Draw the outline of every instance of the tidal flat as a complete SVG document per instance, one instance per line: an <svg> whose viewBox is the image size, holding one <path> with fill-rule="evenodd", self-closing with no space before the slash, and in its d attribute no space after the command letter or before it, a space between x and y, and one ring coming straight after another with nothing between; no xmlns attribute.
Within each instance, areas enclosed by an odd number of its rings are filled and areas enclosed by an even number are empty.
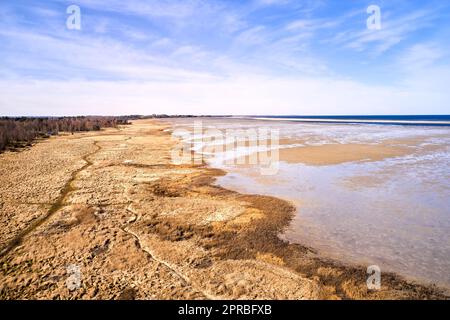
<svg viewBox="0 0 450 320"><path fill-rule="evenodd" d="M406 299L447 299L448 295L437 287L407 280L394 273L383 273L380 290L368 290L366 267L321 257L313 247L281 239L280 235L291 225L297 210L294 203L269 195L251 195L224 188L216 183L217 177L226 177L227 172L206 163L199 165L176 165L171 162L171 151L179 141L170 134L173 124L154 120L138 120L129 125L102 131L52 137L20 152L7 152L0 155L0 266L0 299Z"/></svg>

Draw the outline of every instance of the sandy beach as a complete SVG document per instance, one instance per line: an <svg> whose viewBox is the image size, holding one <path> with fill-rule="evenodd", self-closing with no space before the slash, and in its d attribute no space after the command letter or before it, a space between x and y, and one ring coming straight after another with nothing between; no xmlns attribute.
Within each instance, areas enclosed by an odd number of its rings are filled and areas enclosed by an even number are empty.
<svg viewBox="0 0 450 320"><path fill-rule="evenodd" d="M393 273L384 273L381 290L368 290L366 268L320 257L314 248L281 240L279 236L289 225L295 214L295 207L291 202L268 196L243 194L215 185L216 178L225 175L224 171L203 165L173 165L169 154L177 141L169 133L170 123L151 120L139 120L128 126L96 132L63 135L40 141L30 148L17 152L7 152L0 155L0 224L1 228L0 249L0 299L385 299L447 299L447 295L438 288L408 281Z"/></svg>
<svg viewBox="0 0 450 320"><path fill-rule="evenodd" d="M169 121L187 144L191 143L197 157L203 157L209 165L227 171L226 175L218 178L216 184L241 193L272 196L289 201L297 208L289 227L279 236L291 242L312 247L325 257L367 266L376 265L384 272L389 271L406 276L411 280L448 287L450 283L449 273L450 267L450 240L448 236L449 178L447 169L450 164L450 130L446 127L418 126L394 126L390 125L300 123L293 121L261 121L257 119L202 118L201 123L189 119ZM276 132L278 142L274 145L263 135L258 138L257 130ZM225 140L233 140L233 131L239 142L234 146ZM182 131L197 128L197 133L192 136ZM199 140L200 125L204 130L204 140ZM271 162L274 166L267 172Z"/></svg>

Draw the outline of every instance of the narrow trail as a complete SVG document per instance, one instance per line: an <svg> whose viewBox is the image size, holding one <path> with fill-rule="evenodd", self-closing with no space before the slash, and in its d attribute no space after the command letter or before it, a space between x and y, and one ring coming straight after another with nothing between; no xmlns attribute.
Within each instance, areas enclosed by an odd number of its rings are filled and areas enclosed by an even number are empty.
<svg viewBox="0 0 450 320"><path fill-rule="evenodd" d="M72 173L70 178L65 184L61 190L60 194L56 201L52 204L48 211L46 215L38 218L29 226L23 230L8 243L4 247L0 249L0 258L2 258L12 250L21 244L23 240L23 238L29 234L45 222L62 207L65 199L67 195L72 189L72 184L76 179L79 173L93 165L93 162L89 158L101 150L102 148L99 146L97 141L94 141L94 145L97 149L81 157L86 163L81 167L73 172Z"/></svg>
<svg viewBox="0 0 450 320"><path fill-rule="evenodd" d="M85 163L82 167L72 172L69 180L66 182L61 190L59 195L55 202L49 203L51 206L45 215L38 218L31 224L23 230L0 250L0 258L2 258L21 244L24 238L35 230L47 221L64 206L65 200L69 193L74 190L73 185L80 173L93 165L93 161L89 159L103 148L98 144L98 141L94 141L95 150L83 156L82 159ZM213 295L194 285L191 280L174 266L167 262L159 258L148 248L142 244L142 241L138 235L125 226L120 228L135 239L140 250L141 250L153 260L158 263L176 277L180 279L184 284L191 287L195 291L202 295L207 299L220 299L220 297ZM134 222L138 221L140 217L130 206L131 199L129 199L126 210L136 215L136 219ZM125 143L133 137L126 137L124 140ZM159 165L155 165L155 167L159 167Z"/></svg>
<svg viewBox="0 0 450 320"><path fill-rule="evenodd" d="M209 293L202 289L194 285L190 278L185 275L181 272L174 266L160 258L156 256L154 252L153 252L147 247L143 245L140 237L134 232L130 230L126 227L122 227L121 230L135 238L140 249L146 253L151 259L157 262L183 281L187 285L191 287L196 291L202 294L206 298L210 300L219 300L224 298ZM136 219L132 222L135 223L140 220L140 215L132 209L131 204L125 209L129 212L136 216Z"/></svg>
<svg viewBox="0 0 450 320"><path fill-rule="evenodd" d="M130 230L125 228L122 228L123 231L133 236L136 240L138 244L140 249L144 251L152 259L168 269L168 270L179 278L186 284L193 288L196 291L200 293L205 297L210 300L220 300L224 298L217 296L211 294L200 288L194 285L190 279L185 275L179 271L173 266L167 262L155 256L155 254L148 248L143 246L140 238L137 234Z"/></svg>

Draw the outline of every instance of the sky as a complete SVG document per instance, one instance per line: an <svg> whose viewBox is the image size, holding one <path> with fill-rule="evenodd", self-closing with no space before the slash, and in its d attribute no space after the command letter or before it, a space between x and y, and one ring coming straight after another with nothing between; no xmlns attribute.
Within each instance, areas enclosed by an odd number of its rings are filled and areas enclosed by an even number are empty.
<svg viewBox="0 0 450 320"><path fill-rule="evenodd" d="M415 0L251 0L247 1L185 0L181 1L145 0L12 1L0 0L0 114L9 116L161 114L305 115L394 114L450 114L450 1L434 0L425 1ZM373 11L366 10L374 4L380 11L379 28L368 27L367 21L373 18ZM74 4L80 9L79 20L66 10ZM80 28L72 28L78 21Z"/></svg>

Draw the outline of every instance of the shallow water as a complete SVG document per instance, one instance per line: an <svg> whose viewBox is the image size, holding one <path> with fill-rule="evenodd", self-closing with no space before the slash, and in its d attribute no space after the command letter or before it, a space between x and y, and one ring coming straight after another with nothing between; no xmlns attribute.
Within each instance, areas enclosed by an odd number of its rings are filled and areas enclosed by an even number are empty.
<svg viewBox="0 0 450 320"><path fill-rule="evenodd" d="M377 264L383 271L393 271L410 278L450 287L450 127L413 127L359 124L312 124L234 119L203 119L203 128L254 128L268 127L280 130L280 138L301 139L305 145L340 144L354 143L375 144L394 139L393 145L407 144L414 151L408 155L371 162L365 161L347 162L333 165L319 166L280 162L277 174L272 176L262 176L256 166L225 165L222 160L227 158L227 154L219 154L208 160L213 166L225 169L230 173L216 181L221 186L243 192L277 196L294 202L298 208L295 218L282 236L286 239L316 248L321 255L365 265ZM193 120L174 120L175 127L192 126ZM203 149L197 146L198 153Z"/></svg>

